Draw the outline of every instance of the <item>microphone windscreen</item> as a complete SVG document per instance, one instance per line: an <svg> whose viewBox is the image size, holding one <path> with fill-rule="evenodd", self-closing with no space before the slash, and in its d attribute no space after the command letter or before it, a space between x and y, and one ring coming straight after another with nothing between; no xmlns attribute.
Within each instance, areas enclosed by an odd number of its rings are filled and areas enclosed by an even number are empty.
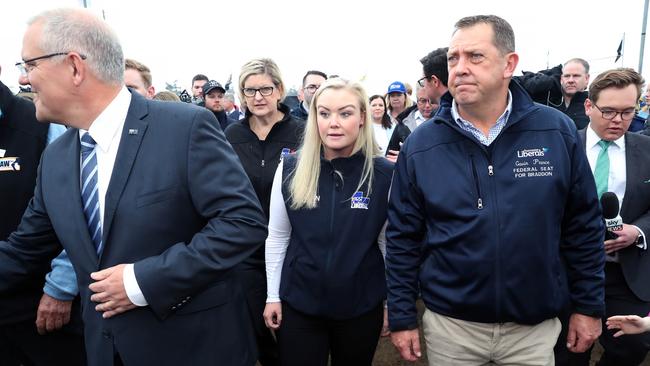
<svg viewBox="0 0 650 366"><path fill-rule="evenodd" d="M600 200L603 213L603 217L606 219L612 219L618 216L619 210L619 202L617 197L615 193L611 192L604 192L602 195Z"/></svg>

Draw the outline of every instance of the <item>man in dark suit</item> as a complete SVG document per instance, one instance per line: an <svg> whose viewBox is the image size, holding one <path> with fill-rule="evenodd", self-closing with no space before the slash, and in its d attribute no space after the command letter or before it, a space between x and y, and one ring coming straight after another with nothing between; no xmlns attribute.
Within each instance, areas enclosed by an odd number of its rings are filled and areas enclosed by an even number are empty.
<svg viewBox="0 0 650 366"><path fill-rule="evenodd" d="M81 330L81 324L77 301L73 304L74 294L69 295L58 286L65 278L61 278L62 271L70 271L73 280L74 274L71 268L60 267L50 274L49 294L44 293L44 283L51 266L46 262L40 270L31 271L23 285L15 289L0 301L0 365L7 366L31 365L66 366L83 365L85 360ZM0 81L0 191L2 195L0 206L0 240L4 240L16 229L34 191L38 164L48 138L48 131L50 124L38 122L35 118L35 109L33 103L15 95Z"/></svg>
<svg viewBox="0 0 650 366"><path fill-rule="evenodd" d="M615 232L618 237L604 242L607 259L605 270L605 297L607 317L619 314L634 314L644 317L650 312L650 287L647 282L650 277L650 254L647 249L645 233L650 233L650 138L637 134L627 132L635 112L636 103L640 96L644 81L640 74L631 69L620 68L603 72L589 86L589 96L585 103L586 113L590 120L588 127L578 132L585 143L587 154L599 195L607 191L615 193L621 203L620 215L623 221L622 230ZM600 340L605 352L597 365L639 365L644 359L650 346L650 334L613 338L614 331L607 330L604 323ZM580 361L572 360L569 364L589 364L589 354Z"/></svg>
<svg viewBox="0 0 650 366"><path fill-rule="evenodd" d="M31 20L23 40L21 84L30 84L35 93L36 119L63 121L71 128L48 147L42 156L34 195L17 230L4 242L0 242L0 299L22 283L33 269L40 267L65 248L76 271L81 298L88 363L96 366L177 364L198 365L252 365L255 361L255 348L241 291L231 278L230 269L254 252L266 236L265 219L254 192L237 158L208 110L181 103L164 103L149 101L123 87L124 59L119 41L106 24L88 12L76 9L60 9L42 13Z"/></svg>

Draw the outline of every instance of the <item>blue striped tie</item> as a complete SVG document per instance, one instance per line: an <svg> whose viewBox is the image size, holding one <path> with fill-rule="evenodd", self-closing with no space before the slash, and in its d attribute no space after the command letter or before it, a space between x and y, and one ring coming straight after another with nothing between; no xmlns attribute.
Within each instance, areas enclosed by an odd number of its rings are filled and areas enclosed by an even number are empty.
<svg viewBox="0 0 650 366"><path fill-rule="evenodd" d="M98 255L102 249L102 232L101 228L98 184L98 169L95 145L97 144L87 132L81 137L81 156L82 160L81 177L82 185L81 192L85 216L90 235Z"/></svg>

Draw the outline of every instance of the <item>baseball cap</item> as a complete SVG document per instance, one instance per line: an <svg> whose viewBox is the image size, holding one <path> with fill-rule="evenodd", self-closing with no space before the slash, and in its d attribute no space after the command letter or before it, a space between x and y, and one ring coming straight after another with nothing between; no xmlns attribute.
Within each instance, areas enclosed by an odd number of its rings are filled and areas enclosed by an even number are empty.
<svg viewBox="0 0 650 366"><path fill-rule="evenodd" d="M392 83L391 83L388 88L387 94L394 93L401 93L406 94L406 89L405 85L402 82L396 81Z"/></svg>
<svg viewBox="0 0 650 366"><path fill-rule="evenodd" d="M215 89L220 89L224 94L226 90L224 89L220 83L215 80L211 80L204 84L203 89L203 94L206 95L211 91Z"/></svg>

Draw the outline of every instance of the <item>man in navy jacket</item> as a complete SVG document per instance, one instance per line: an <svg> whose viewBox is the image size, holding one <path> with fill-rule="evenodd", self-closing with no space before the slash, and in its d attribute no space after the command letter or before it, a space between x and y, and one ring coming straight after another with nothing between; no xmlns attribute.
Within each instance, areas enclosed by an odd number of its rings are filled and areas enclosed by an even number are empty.
<svg viewBox="0 0 650 366"><path fill-rule="evenodd" d="M423 319L428 358L431 365L459 363L466 364L504 363L523 365L553 365L553 349L560 330L559 314L569 293L574 306L568 343L571 351L582 351L591 345L600 332L600 318L603 314L603 227L593 179L575 127L569 118L557 111L534 103L517 83L510 80L518 62L512 29L506 21L495 16L474 16L458 21L448 52L449 88L433 121L416 129L404 145L396 166L390 200L387 251L388 311L393 342L405 359L415 360L420 354L415 303L419 290L427 308Z"/></svg>

